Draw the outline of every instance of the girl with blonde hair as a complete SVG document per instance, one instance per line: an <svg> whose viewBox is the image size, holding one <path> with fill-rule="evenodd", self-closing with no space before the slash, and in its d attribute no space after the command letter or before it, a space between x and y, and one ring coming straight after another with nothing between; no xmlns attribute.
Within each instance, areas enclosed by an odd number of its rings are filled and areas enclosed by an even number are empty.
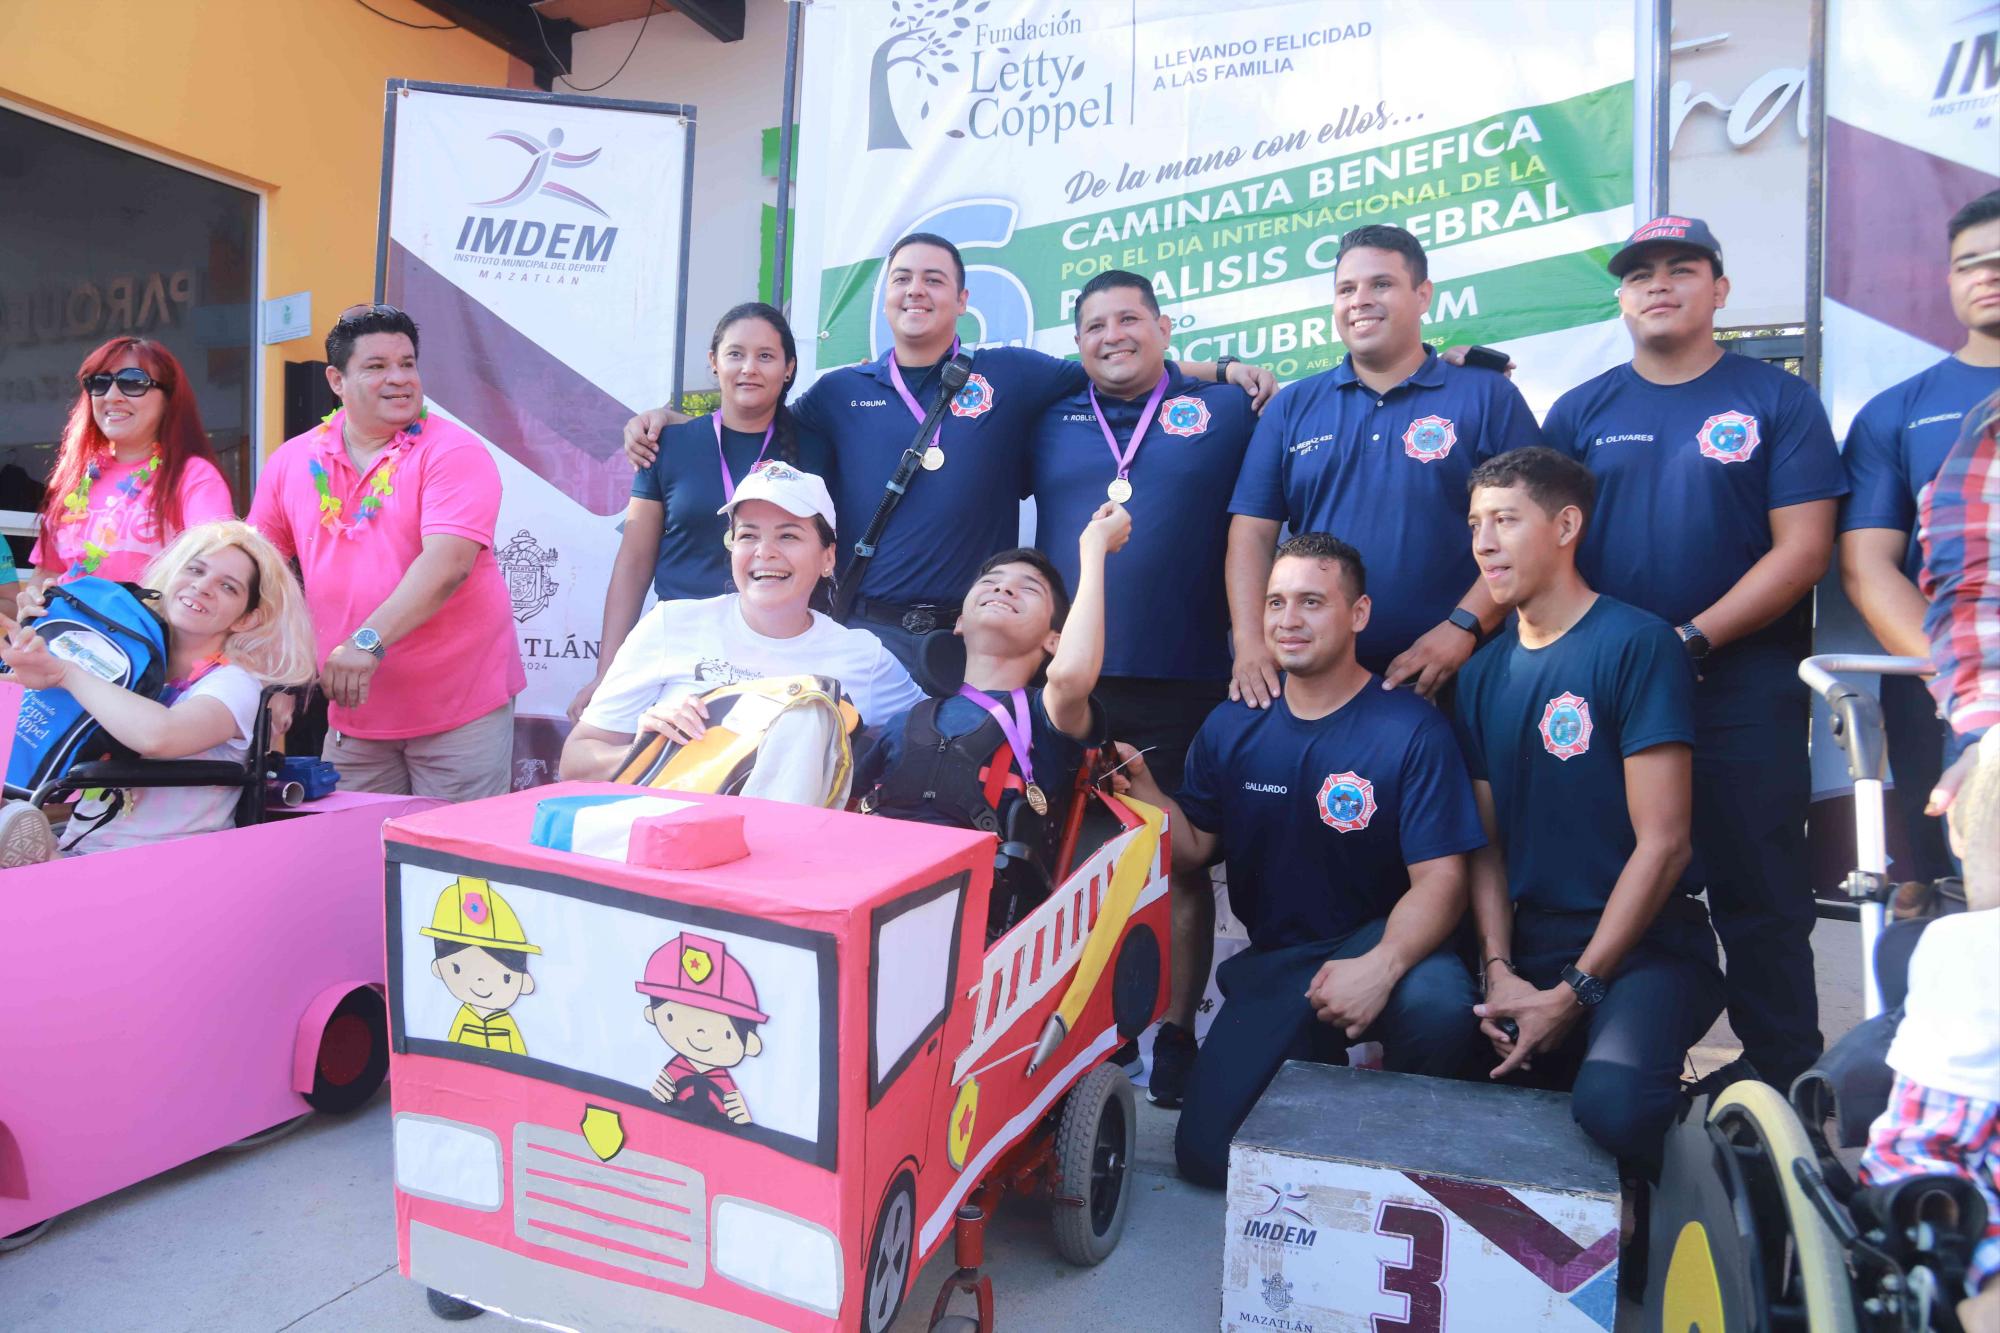
<svg viewBox="0 0 2000 1333"><path fill-rule="evenodd" d="M135 694L49 652L46 640L0 616L0 656L27 689L66 689L112 737L144 759L245 760L265 687L305 684L316 676L313 640L302 592L277 549L246 523L230 520L202 524L186 531L147 568L144 582L161 595L156 607L166 624L168 686L157 701ZM105 807L78 806L70 826L83 828L61 850L82 855L229 828L240 789L229 787L135 789ZM50 858L55 842L42 813L24 803L9 803L0 814L0 869Z"/></svg>

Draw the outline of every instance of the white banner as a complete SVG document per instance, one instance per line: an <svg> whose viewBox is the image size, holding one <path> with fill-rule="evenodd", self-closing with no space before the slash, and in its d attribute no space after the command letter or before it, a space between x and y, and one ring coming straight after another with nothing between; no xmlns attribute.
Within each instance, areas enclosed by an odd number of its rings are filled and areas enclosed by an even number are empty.
<svg viewBox="0 0 2000 1333"><path fill-rule="evenodd" d="M965 250L973 310L962 331L972 339L1072 354L1071 309L1078 288L1105 268L1130 268L1149 277L1175 321L1174 355L1194 361L1229 354L1260 362L1288 381L1331 367L1342 355L1329 319L1338 236L1365 223L1399 223L1429 248L1436 291L1428 336L1439 342L1505 342L1522 366L1518 379L1534 407L1630 353L1602 260L1633 228L1634 22L1630 6L1590 3L1398 5L1385 0L1262 0L1217 11L1209 0L1135 0L1131 5L1048 0L819 0L807 12L794 323L801 332L802 375L876 354L887 344L880 302L881 256L899 233L942 232Z"/></svg>
<svg viewBox="0 0 2000 1333"><path fill-rule="evenodd" d="M383 242L384 300L408 311L421 328L424 385L431 407L482 437L495 456L504 487L494 552L509 584L528 684L517 703L516 788L552 779L568 702L596 669L602 608L632 474L619 446L623 421L634 412L678 397L693 116L674 106L392 84Z"/></svg>

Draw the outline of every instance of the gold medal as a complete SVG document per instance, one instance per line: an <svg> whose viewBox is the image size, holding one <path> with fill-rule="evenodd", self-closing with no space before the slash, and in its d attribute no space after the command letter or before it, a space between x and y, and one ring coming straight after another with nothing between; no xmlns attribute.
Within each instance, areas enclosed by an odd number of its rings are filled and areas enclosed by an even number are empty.
<svg viewBox="0 0 2000 1333"><path fill-rule="evenodd" d="M1116 503L1123 504L1129 501L1134 493L1133 487L1128 479L1122 476L1113 479L1107 486L1107 494L1109 499Z"/></svg>
<svg viewBox="0 0 2000 1333"><path fill-rule="evenodd" d="M926 449L922 457L922 466L925 470L934 471L941 469L945 463L945 453L938 445L934 444Z"/></svg>
<svg viewBox="0 0 2000 1333"><path fill-rule="evenodd" d="M1025 786L1025 797L1031 807L1038 816L1046 816L1050 807L1046 796L1038 784L1031 782Z"/></svg>

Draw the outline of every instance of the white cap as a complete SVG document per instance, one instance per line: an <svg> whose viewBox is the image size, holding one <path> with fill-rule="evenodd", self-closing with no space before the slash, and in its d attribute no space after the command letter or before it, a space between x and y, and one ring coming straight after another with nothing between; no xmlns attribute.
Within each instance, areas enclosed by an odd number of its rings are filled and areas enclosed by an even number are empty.
<svg viewBox="0 0 2000 1333"><path fill-rule="evenodd" d="M716 512L727 515L737 505L749 500L765 500L796 517L821 516L831 528L837 529L834 505L822 478L775 459L766 459L758 464L736 489L732 498Z"/></svg>

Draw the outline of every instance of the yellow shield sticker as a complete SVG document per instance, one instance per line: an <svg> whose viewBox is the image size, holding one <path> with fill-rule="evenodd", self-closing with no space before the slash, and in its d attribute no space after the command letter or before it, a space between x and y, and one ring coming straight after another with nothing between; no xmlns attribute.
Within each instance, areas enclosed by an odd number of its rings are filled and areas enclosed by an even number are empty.
<svg viewBox="0 0 2000 1333"><path fill-rule="evenodd" d="M713 969L713 961L708 951L689 946L684 948L681 960L683 970L690 980L698 985L705 981L711 974Z"/></svg>
<svg viewBox="0 0 2000 1333"><path fill-rule="evenodd" d="M948 1130L948 1159L955 1170L963 1170L971 1146L979 1097L977 1078L968 1078L960 1090L951 1114Z"/></svg>
<svg viewBox="0 0 2000 1333"><path fill-rule="evenodd" d="M1724 1333L1725 1325L1719 1279L1705 1231L1700 1222L1690 1221L1682 1228L1673 1249L1662 1296L1662 1328L1689 1333Z"/></svg>
<svg viewBox="0 0 2000 1333"><path fill-rule="evenodd" d="M620 1115L616 1112L599 1106L587 1106L580 1123L581 1132L591 1150L602 1160L609 1161L621 1151L626 1139Z"/></svg>

